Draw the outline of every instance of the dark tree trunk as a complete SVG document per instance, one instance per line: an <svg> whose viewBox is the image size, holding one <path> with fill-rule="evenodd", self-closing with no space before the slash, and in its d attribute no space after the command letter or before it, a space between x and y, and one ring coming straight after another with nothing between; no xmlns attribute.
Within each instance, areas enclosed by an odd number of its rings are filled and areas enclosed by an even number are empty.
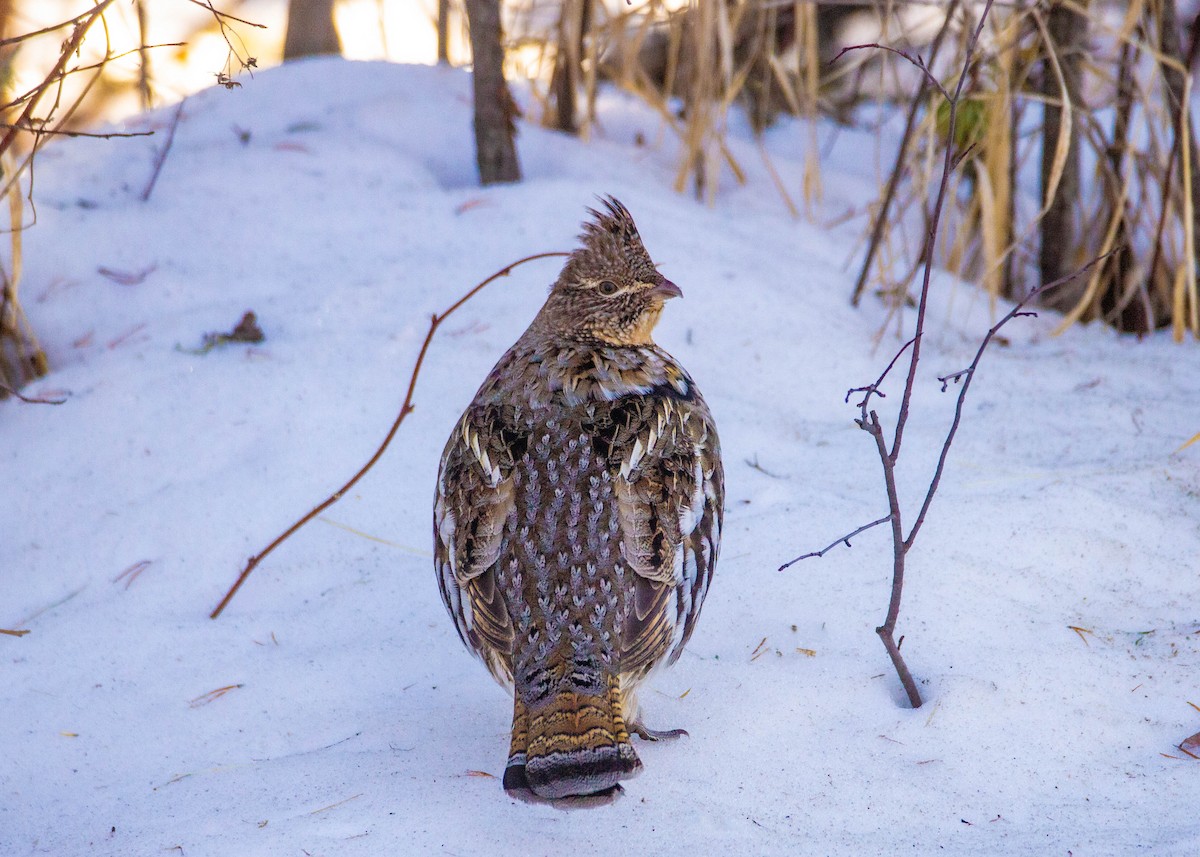
<svg viewBox="0 0 1200 857"><path fill-rule="evenodd" d="M449 54L448 50L450 6L449 0L438 0L437 23L437 55L439 64L449 64Z"/></svg>
<svg viewBox="0 0 1200 857"><path fill-rule="evenodd" d="M504 54L500 15L500 0L467 0L466 4L472 49L474 104L474 123L478 168L482 185L520 181L521 175L515 145L515 124L516 106L512 99L503 75Z"/></svg>
<svg viewBox="0 0 1200 857"><path fill-rule="evenodd" d="M1200 236L1200 159L1200 154L1192 125L1189 106L1184 101L1186 82L1186 73L1164 61L1162 68L1171 98L1170 109L1175 116L1176 143L1175 147L1176 165L1175 174L1181 186L1184 178L1183 163L1184 153L1181 144L1185 125L1189 129L1188 138L1190 145L1191 187L1181 189L1185 193L1191 193L1193 202L1193 234ZM1177 60L1187 68L1194 62L1195 55L1184 57L1180 34L1180 27L1175 0L1162 0L1162 12L1160 24L1160 47L1164 57ZM1199 46L1193 44L1190 50L1195 51Z"/></svg>
<svg viewBox="0 0 1200 857"><path fill-rule="evenodd" d="M288 20L283 57L285 61L308 56L341 53L341 45L334 22L334 0L288 0Z"/></svg>
<svg viewBox="0 0 1200 857"><path fill-rule="evenodd" d="M1070 9L1065 3L1056 0L1049 11L1047 25L1051 43L1046 49L1056 51L1067 90L1063 93L1049 56L1043 62L1041 88L1045 98L1042 155L1042 192L1046 194L1060 137L1064 130L1063 112L1072 109L1079 97L1082 65L1086 43L1088 19ZM1077 123L1072 122L1069 149L1056 193L1041 223L1041 242L1039 262L1041 282L1048 283L1063 278L1076 269L1075 254L1079 247L1079 229L1074 208L1080 197L1081 172ZM1076 304L1087 285L1083 280L1077 280L1054 290L1042 302L1057 308L1066 309Z"/></svg>
<svg viewBox="0 0 1200 857"><path fill-rule="evenodd" d="M585 39L590 23L590 0L562 0L557 37L558 41L551 84L555 105L553 128L574 134L577 130L577 90L580 83Z"/></svg>

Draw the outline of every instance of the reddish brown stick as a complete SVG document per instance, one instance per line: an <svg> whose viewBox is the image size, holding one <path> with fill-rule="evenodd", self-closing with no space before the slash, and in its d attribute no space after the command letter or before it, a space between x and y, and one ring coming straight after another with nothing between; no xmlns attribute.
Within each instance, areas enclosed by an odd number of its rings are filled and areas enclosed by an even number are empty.
<svg viewBox="0 0 1200 857"><path fill-rule="evenodd" d="M531 255L517 261L498 271L474 287L442 313L432 315L429 329L419 351L409 382L405 398L398 415L381 444L365 465L344 485L292 525L258 554L251 557L236 581L209 616L214 620L219 616L258 564L276 548L306 524L339 500L377 463L395 436L407 415L414 409L413 397L418 376L430 344L439 326L451 315L485 287L498 278L509 275L513 269L528 262L551 257L568 256L565 252L555 251Z"/></svg>

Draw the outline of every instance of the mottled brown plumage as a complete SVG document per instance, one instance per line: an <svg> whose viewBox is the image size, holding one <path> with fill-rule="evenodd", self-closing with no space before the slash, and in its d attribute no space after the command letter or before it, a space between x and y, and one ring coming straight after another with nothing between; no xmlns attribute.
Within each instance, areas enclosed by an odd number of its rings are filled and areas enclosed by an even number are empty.
<svg viewBox="0 0 1200 857"><path fill-rule="evenodd" d="M629 731L648 738L663 737L639 724L635 688L654 667L676 660L693 630L710 582L719 547L723 508L723 473L717 436L707 406L688 374L650 338L665 301L681 291L655 269L627 209L611 197L584 227L582 246L571 255L534 322L491 371L452 433L441 459L434 513L435 562L441 594L465 644L482 659L497 679L515 690L512 742L503 786L549 799L608 792L641 768Z"/></svg>

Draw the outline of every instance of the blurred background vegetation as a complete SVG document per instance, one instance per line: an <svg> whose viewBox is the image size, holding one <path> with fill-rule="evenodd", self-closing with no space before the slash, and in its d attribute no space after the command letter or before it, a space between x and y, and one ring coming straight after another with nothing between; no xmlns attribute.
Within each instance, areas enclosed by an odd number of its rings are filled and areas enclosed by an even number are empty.
<svg viewBox="0 0 1200 857"><path fill-rule="evenodd" d="M650 105L679 154L674 190L719 206L721 186L747 180L728 140L740 114L756 135L796 122L793 158L807 165L799 188L773 182L782 206L799 218L821 193L817 123L870 126L889 110L902 132L880 143L892 167L863 219L863 250L847 300L878 299L898 310L910 302L942 150L952 144L959 161L946 218L951 239L938 249L938 264L998 298L1016 299L1103 254L1117 251L1081 279L1050 293L1043 301L1063 313L1063 326L1096 319L1136 335L1168 327L1177 341L1195 341L1200 332L1195 246L1200 194L1191 87L1200 34L1196 0L1009 0L989 11L980 60L966 69L968 94L952 142L946 139L946 101L933 80L950 89L963 71L965 39L987 4L978 0L317 0L0 0L0 159L9 239L0 266L0 396L48 369L18 303L22 230L32 222L28 177L35 152L64 132L111 132L122 117L171 103L212 84L245 85L256 70L312 54L471 67L475 81L476 139L481 182L519 181L518 109L508 86L521 86L524 119L588 139L596 130L599 91L612 86Z"/></svg>

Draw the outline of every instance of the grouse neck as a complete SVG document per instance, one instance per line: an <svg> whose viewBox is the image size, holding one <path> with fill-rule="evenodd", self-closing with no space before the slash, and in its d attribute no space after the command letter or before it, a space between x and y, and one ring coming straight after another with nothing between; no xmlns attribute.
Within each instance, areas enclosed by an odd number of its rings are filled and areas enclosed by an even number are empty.
<svg viewBox="0 0 1200 857"><path fill-rule="evenodd" d="M557 342L544 342L529 353L529 363L537 378L535 384L552 393L561 395L569 406L588 402L611 401L632 395L664 394L679 399L690 399L693 394L691 380L669 354L656 345L642 346L599 345L561 340Z"/></svg>

